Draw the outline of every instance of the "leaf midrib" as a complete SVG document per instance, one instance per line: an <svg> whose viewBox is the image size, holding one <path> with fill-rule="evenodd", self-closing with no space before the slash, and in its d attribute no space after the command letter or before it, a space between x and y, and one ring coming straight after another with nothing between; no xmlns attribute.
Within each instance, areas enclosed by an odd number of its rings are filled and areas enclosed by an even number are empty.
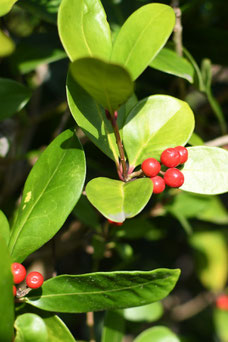
<svg viewBox="0 0 228 342"><path fill-rule="evenodd" d="M158 280L162 280L170 278L174 278L174 276L173 275L169 275L162 278L159 278L148 281L147 282L131 286L121 288L117 289L113 289L104 291L104 290L99 291L85 292L68 293L58 294L53 295L53 294L46 295L42 295L41 299L51 297L58 297L63 296L61 297L75 295L87 295L100 294L109 293L118 292L131 289L134 289L138 287L143 287L153 282L157 282ZM26 301L28 301L31 299L40 298L40 296L36 296L34 297L26 297ZM159 285L155 284L156 287Z"/></svg>
<svg viewBox="0 0 228 342"><path fill-rule="evenodd" d="M65 156L67 152L64 152L64 153L58 164L56 168L49 179L47 183L44 187L37 199L34 203L32 207L31 207L22 224L20 229L17 230L18 232L15 237L13 245L10 243L9 245L9 249L12 256L17 241L21 233L32 212L48 187L54 176L58 170L60 165L65 157ZM16 228L17 221L15 222L15 226ZM13 228L12 230L12 238L13 236ZM71 144L71 142L70 142L68 148ZM11 242L11 240L9 241ZM22 206L22 203L21 204Z"/></svg>

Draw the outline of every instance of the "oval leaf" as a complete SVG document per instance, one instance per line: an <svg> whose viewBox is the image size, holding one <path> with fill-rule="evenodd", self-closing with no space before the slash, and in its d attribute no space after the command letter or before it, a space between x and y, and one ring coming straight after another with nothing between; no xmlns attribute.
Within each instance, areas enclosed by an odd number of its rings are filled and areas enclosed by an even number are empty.
<svg viewBox="0 0 228 342"><path fill-rule="evenodd" d="M169 147L174 147L178 145L185 145L190 137L194 128L194 116L190 108L187 103L170 96L160 95L155 95L144 99L137 104L130 112L123 130L123 138L129 161L131 166L135 167L143 162L147 158L151 157L159 159L163 150Z"/></svg>
<svg viewBox="0 0 228 342"><path fill-rule="evenodd" d="M39 289L30 292L28 296L24 299L27 303L42 309L57 312L79 313L93 311L106 310L110 310L135 306L142 305L157 301L167 296L174 287L178 279L180 272L178 269L174 270L164 269L157 269L157 270L146 272L135 271L131 272L106 272L86 274L76 276L72 275L63 275L47 280L42 287L42 293Z"/></svg>
<svg viewBox="0 0 228 342"><path fill-rule="evenodd" d="M14 4L17 0L1 0L0 11L0 16L4 16L5 15L10 11Z"/></svg>
<svg viewBox="0 0 228 342"><path fill-rule="evenodd" d="M163 308L161 303L160 302L157 302L137 307L130 308L124 310L124 318L130 321L137 322L145 321L148 322L152 322L157 320L162 316L163 312Z"/></svg>
<svg viewBox="0 0 228 342"><path fill-rule="evenodd" d="M10 234L10 228L9 223L6 217L2 211L0 209L0 236L4 238L7 245L9 240Z"/></svg>
<svg viewBox="0 0 228 342"><path fill-rule="evenodd" d="M180 342L180 341L176 335L170 330L166 327L162 326L157 326L148 329L141 333L134 341L135 342Z"/></svg>
<svg viewBox="0 0 228 342"><path fill-rule="evenodd" d="M190 239L191 246L194 248L197 267L197 272L200 279L203 285L210 290L219 291L223 289L226 283L227 277L228 262L228 258L227 247L225 237L223 233L219 231L211 231L205 232L198 232L193 234Z"/></svg>
<svg viewBox="0 0 228 342"><path fill-rule="evenodd" d="M71 342L75 342L75 340L71 333L64 323L58 316L54 315L46 314L48 315L43 314L42 317L47 329L48 335L48 342Z"/></svg>
<svg viewBox="0 0 228 342"><path fill-rule="evenodd" d="M80 196L83 187L85 176L85 159L83 150L75 134L70 130L66 130L51 143L43 153L33 168L28 177L25 186L21 203L16 221L13 226L9 246L10 251L15 261L21 262L30 254L52 238L61 227L72 210Z"/></svg>
<svg viewBox="0 0 228 342"><path fill-rule="evenodd" d="M44 342L53 341L48 339L48 334L46 326L42 318L35 314L31 313L28 313L18 316L15 322L15 328L17 332L16 335L15 342Z"/></svg>
<svg viewBox="0 0 228 342"><path fill-rule="evenodd" d="M188 60L180 56L174 51L170 49L166 48L163 48L157 55L149 65L153 68L164 72L170 74L186 79L188 82L193 83L194 79L194 69L190 63L189 64Z"/></svg>
<svg viewBox="0 0 228 342"><path fill-rule="evenodd" d="M130 76L126 70L119 65L111 64L95 58L88 57L77 60L71 64L70 69L72 75L77 82L100 104L111 113L118 109L122 103L126 102L128 98L133 92L133 83Z"/></svg>
<svg viewBox="0 0 228 342"><path fill-rule="evenodd" d="M189 155L188 160L184 165L182 170L185 179L183 184L180 189L196 193L202 194L213 195L223 193L228 191L228 152L222 148L202 146L192 147L188 148Z"/></svg>
<svg viewBox="0 0 228 342"><path fill-rule="evenodd" d="M149 200L151 196L153 188L153 184L149 178L143 178L132 181L125 183L121 181L109 179L109 178L100 177L92 180L87 184L86 189L86 194L90 202L107 218L113 221L118 222L123 222L127 218L133 217L137 215L145 206Z"/></svg>
<svg viewBox="0 0 228 342"><path fill-rule="evenodd" d="M1 319L0 320L0 341L8 342L12 341L13 330L14 316L14 309L13 286L13 277L11 271L11 263L12 263L7 247L6 243L3 237L0 234L0 267L1 271L0 282L0 294L1 292L0 301L0 315Z"/></svg>
<svg viewBox="0 0 228 342"><path fill-rule="evenodd" d="M15 47L14 43L12 39L6 35L5 34L4 32L0 30L0 57L5 57L9 55L14 51Z"/></svg>
<svg viewBox="0 0 228 342"><path fill-rule="evenodd" d="M60 37L63 45L71 61L73 61L82 57L91 56L105 58L109 59L112 47L111 34L109 25L106 19L106 15L100 0L62 0L59 10L58 19L58 25Z"/></svg>
<svg viewBox="0 0 228 342"><path fill-rule="evenodd" d="M77 83L68 72L67 83L67 98L69 107L73 117L77 123L82 129L92 142L106 154L110 158L114 160L118 163L119 161L119 155L118 150L113 131L110 121L106 118L105 111L101 106L97 104L93 98Z"/></svg>
<svg viewBox="0 0 228 342"><path fill-rule="evenodd" d="M0 120L2 120L11 116L22 109L27 103L32 95L31 90L19 83L10 79L2 78L0 78L0 101L1 105L0 110Z"/></svg>
<svg viewBox="0 0 228 342"><path fill-rule="evenodd" d="M124 24L118 34L114 43L111 59L112 62L124 65L130 73L134 81L142 72L143 72L163 46L164 46L172 31L175 23L175 15L173 9L166 5L154 3L146 5L140 8L131 15Z"/></svg>

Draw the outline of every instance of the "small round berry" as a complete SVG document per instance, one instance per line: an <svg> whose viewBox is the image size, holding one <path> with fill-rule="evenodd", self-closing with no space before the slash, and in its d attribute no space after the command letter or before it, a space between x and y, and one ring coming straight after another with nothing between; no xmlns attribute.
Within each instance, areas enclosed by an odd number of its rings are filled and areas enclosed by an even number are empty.
<svg viewBox="0 0 228 342"><path fill-rule="evenodd" d="M26 278L26 282L27 286L33 289L35 289L41 287L43 283L44 279L43 280L43 275L41 273L37 272L30 272L27 276Z"/></svg>
<svg viewBox="0 0 228 342"><path fill-rule="evenodd" d="M113 225L120 226L124 223L122 222L116 222L108 219L108 222Z"/></svg>
<svg viewBox="0 0 228 342"><path fill-rule="evenodd" d="M166 184L167 185L171 187L175 187L176 188L181 186L184 182L184 176L182 172L178 169L174 168L170 168L165 172L164 176L164 180Z"/></svg>
<svg viewBox="0 0 228 342"><path fill-rule="evenodd" d="M177 146L176 148L175 146L175 150L177 150L179 152L180 156L180 164L182 164L186 162L188 158L188 151L185 147L181 146Z"/></svg>
<svg viewBox="0 0 228 342"><path fill-rule="evenodd" d="M13 295L16 296L17 290L14 284L13 286Z"/></svg>
<svg viewBox="0 0 228 342"><path fill-rule="evenodd" d="M13 280L15 284L18 284L22 282L25 278L26 274L26 270L24 266L22 264L18 263L14 263L11 265L11 269L13 276Z"/></svg>
<svg viewBox="0 0 228 342"><path fill-rule="evenodd" d="M151 179L153 183L153 192L154 194L158 194L164 191L165 187L165 182L163 178L159 176L154 176L156 177L151 177Z"/></svg>
<svg viewBox="0 0 228 342"><path fill-rule="evenodd" d="M141 166L142 170L146 176L151 177L152 177L156 176L159 172L161 168L161 166L159 162L155 159L153 158L149 158L144 160Z"/></svg>
<svg viewBox="0 0 228 342"><path fill-rule="evenodd" d="M216 307L222 310L227 310L228 312L228 295L224 295L226 294L222 295L221 295L217 298L216 303Z"/></svg>
<svg viewBox="0 0 228 342"><path fill-rule="evenodd" d="M161 157L161 163L167 167L172 168L178 166L180 164L180 160L181 158L179 152L174 148L168 148L162 152Z"/></svg>

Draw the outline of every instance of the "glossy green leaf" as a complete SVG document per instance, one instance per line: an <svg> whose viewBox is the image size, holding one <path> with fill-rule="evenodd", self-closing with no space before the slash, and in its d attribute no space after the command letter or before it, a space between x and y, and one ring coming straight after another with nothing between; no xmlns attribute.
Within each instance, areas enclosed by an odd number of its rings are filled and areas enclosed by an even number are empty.
<svg viewBox="0 0 228 342"><path fill-rule="evenodd" d="M0 235L5 241L7 245L9 240L10 234L10 228L9 223L4 213L0 210Z"/></svg>
<svg viewBox="0 0 228 342"><path fill-rule="evenodd" d="M118 155L119 157L118 149L116 144L112 127L110 121L106 117L104 109L96 103L94 99L74 80L72 76L68 72L67 83L67 95L69 107L72 114L74 118L78 125L82 128L84 132L95 145L99 148L109 157L114 160L118 163Z"/></svg>
<svg viewBox="0 0 228 342"><path fill-rule="evenodd" d="M11 271L11 263L12 263L7 247L6 243L4 238L0 234L0 267L1 271L0 282L0 294L1 292L0 301L0 341L5 342L11 342L13 333L14 313L14 309L13 286L13 277Z"/></svg>
<svg viewBox="0 0 228 342"><path fill-rule="evenodd" d="M102 337L101 342L111 342L109 341L116 342L122 342L124 337L124 329L125 325L124 322L123 313L120 311L108 311L106 314L104 322L104 326L102 332Z"/></svg>
<svg viewBox="0 0 228 342"><path fill-rule="evenodd" d="M143 178L132 181L125 183L121 181L111 179L102 177L100 177L92 180L87 184L86 189L86 194L89 200L93 205L96 208L107 218L113 221L118 222L123 222L127 218L133 217L137 215L145 206L149 200L152 194L153 186L151 180L148 178Z"/></svg>
<svg viewBox="0 0 228 342"><path fill-rule="evenodd" d="M228 258L227 247L224 234L219 231L206 231L194 233L190 238L190 243L195 251L195 255L198 275L203 285L207 288L211 290L218 291L223 289L226 283L227 277L228 262Z"/></svg>
<svg viewBox="0 0 228 342"><path fill-rule="evenodd" d="M100 0L62 0L59 10L58 19L58 25L60 37L63 45L71 61L84 57L91 56L103 58L108 60L110 56L112 47L111 34L109 25L106 19L106 15ZM67 25L65 24L67 19Z"/></svg>
<svg viewBox="0 0 228 342"><path fill-rule="evenodd" d="M61 0L22 0L18 1L18 6L22 7L22 8L43 20L44 20L53 24L56 24L57 20L57 14L59 6L61 2Z"/></svg>
<svg viewBox="0 0 228 342"><path fill-rule="evenodd" d="M12 256L15 261L22 262L27 256L40 247L55 235L57 231L61 228L63 224L75 205L81 194L85 177L85 159L83 150L74 132L70 130L66 130L55 139L47 148L43 153L33 168L28 177L25 186L22 199L17 218L13 226L9 246L10 251Z"/></svg>
<svg viewBox="0 0 228 342"><path fill-rule="evenodd" d="M108 272L95 273L79 275L64 275L55 277L45 281L42 287L42 291L39 289L31 291L25 299L27 303L44 310L59 312L77 313L84 312L104 310L110 310L142 305L157 301L167 296L174 287L179 277L180 272L178 269L174 270L164 269L157 269L157 270L145 272L138 271Z"/></svg>
<svg viewBox="0 0 228 342"><path fill-rule="evenodd" d="M192 66L188 61L188 60L183 57L181 57L174 51L168 48L163 48L157 55L150 64L151 67L164 72L170 74L186 79L188 82L193 83L194 72L194 68Z"/></svg>
<svg viewBox="0 0 228 342"><path fill-rule="evenodd" d="M71 64L70 69L72 75L77 82L94 98L96 102L100 104L111 113L112 113L120 107L120 105L127 101L127 100L133 92L133 83L130 76L126 70L119 65L111 64L101 60L94 58L88 57L77 60Z"/></svg>
<svg viewBox="0 0 228 342"><path fill-rule="evenodd" d="M112 62L124 65L129 71L134 81L141 73L142 73L165 44L173 29L175 22L175 15L173 9L166 5L155 3L143 6L133 13L127 20L122 27L115 40L112 53L111 60Z"/></svg>
<svg viewBox="0 0 228 342"><path fill-rule="evenodd" d="M215 309L213 313L213 318L215 326L217 336L219 337L222 342L228 342L228 311L226 310Z"/></svg>
<svg viewBox="0 0 228 342"><path fill-rule="evenodd" d="M222 148L202 146L192 147L188 148L189 155L188 160L184 165L182 171L184 175L184 183L181 187L182 190L202 194L206 194L211 195L223 193L228 191L228 179L227 175L228 171L228 152Z"/></svg>
<svg viewBox="0 0 228 342"><path fill-rule="evenodd" d="M15 47L15 45L12 39L6 35L5 35L3 31L0 30L0 57L5 57L9 55L14 51Z"/></svg>
<svg viewBox="0 0 228 342"><path fill-rule="evenodd" d="M0 16L3 16L7 14L11 9L17 0L0 0Z"/></svg>
<svg viewBox="0 0 228 342"><path fill-rule="evenodd" d="M15 322L15 326L16 332L15 342L48 342L52 340L48 340L48 334L46 326L42 318L35 314L31 313L25 313L25 314L18 316Z"/></svg>
<svg viewBox="0 0 228 342"><path fill-rule="evenodd" d="M148 329L141 333L134 341L135 342L180 342L180 341L176 335L169 329L167 327L161 326L157 326Z"/></svg>
<svg viewBox="0 0 228 342"><path fill-rule="evenodd" d="M163 95L155 95L144 99L137 104L130 112L123 130L123 136L124 144L131 167L135 167L143 162L147 158L152 157L160 160L160 155L167 147L174 147L178 145L185 145L190 137L194 128L194 116L190 108L187 103L172 97Z"/></svg>
<svg viewBox="0 0 228 342"><path fill-rule="evenodd" d="M30 36L22 39L19 43L15 52L11 58L11 62L12 68L14 68L22 74L27 73L33 70L41 64L54 62L67 57L64 51L61 46L58 38L56 34L52 33L40 33L38 34L33 34Z"/></svg>
<svg viewBox="0 0 228 342"><path fill-rule="evenodd" d="M147 305L125 309L124 312L124 316L127 320L135 322L139 322L143 321L148 322L153 322L161 318L161 317L163 313L163 308L161 303L160 302L156 302Z"/></svg>
<svg viewBox="0 0 228 342"><path fill-rule="evenodd" d="M44 320L47 329L48 335L48 342L75 342L75 340L71 333L64 323L58 316L54 315L46 314L48 315L42 314L43 322Z"/></svg>
<svg viewBox="0 0 228 342"><path fill-rule="evenodd" d="M29 100L32 94L30 89L19 83L10 79L2 78L0 78L0 101L1 105L0 110L0 121L11 116L22 109L27 103Z"/></svg>

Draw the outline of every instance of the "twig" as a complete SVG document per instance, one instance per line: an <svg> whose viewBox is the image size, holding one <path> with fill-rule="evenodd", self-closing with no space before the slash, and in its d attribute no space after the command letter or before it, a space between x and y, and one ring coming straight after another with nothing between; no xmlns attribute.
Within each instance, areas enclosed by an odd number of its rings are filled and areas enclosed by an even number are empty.
<svg viewBox="0 0 228 342"><path fill-rule="evenodd" d="M207 142L205 142L206 147L207 146L216 147L223 146L227 144L228 144L228 135L224 135L224 136L219 137L215 139L211 140Z"/></svg>
<svg viewBox="0 0 228 342"><path fill-rule="evenodd" d="M208 306L213 303L216 297L217 296L213 293L209 292L205 292L200 294L194 298L183 304L176 306L171 312L171 317L176 321L183 321L190 318L194 316L203 310Z"/></svg>
<svg viewBox="0 0 228 342"><path fill-rule="evenodd" d="M88 328L89 326L90 336L90 340L88 341L92 342L96 342L95 339L94 323L94 313L92 312L87 312L86 317L87 317L87 321L86 321Z"/></svg>
<svg viewBox="0 0 228 342"><path fill-rule="evenodd" d="M115 114L111 116L111 114L107 112L106 113L106 114L110 121L112 125L116 140L120 156L120 160L121 164L120 163L118 173L121 180L121 177L123 181L126 181L127 179L127 170L128 172L126 161L123 145L121 139L117 122L117 112L115 112Z"/></svg>
<svg viewBox="0 0 228 342"><path fill-rule="evenodd" d="M127 180L128 181L133 178L142 176L143 175L143 171L141 169L138 171L136 171L128 175Z"/></svg>

